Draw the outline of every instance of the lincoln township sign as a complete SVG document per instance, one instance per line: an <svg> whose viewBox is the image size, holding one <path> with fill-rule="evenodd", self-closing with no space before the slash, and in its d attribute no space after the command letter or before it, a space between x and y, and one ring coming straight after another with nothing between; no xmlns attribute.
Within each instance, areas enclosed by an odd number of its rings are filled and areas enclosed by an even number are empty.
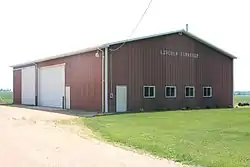
<svg viewBox="0 0 250 167"><path fill-rule="evenodd" d="M161 48L160 53L161 55L172 56L178 56L185 57L194 58L198 58L199 56L199 54L198 53L188 52L178 51L174 51L170 49L166 48L162 49Z"/></svg>

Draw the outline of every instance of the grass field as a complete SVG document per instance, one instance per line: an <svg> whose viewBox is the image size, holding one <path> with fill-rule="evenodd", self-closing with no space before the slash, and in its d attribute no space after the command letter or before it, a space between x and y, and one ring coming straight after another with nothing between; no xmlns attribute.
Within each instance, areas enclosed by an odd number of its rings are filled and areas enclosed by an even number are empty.
<svg viewBox="0 0 250 167"><path fill-rule="evenodd" d="M87 125L97 135L110 142L115 142L138 149L146 151L154 155L165 157L189 164L193 164L211 167L233 167L250 166L250 149L249 145L250 141L250 108L226 109L190 111L180 111L130 114L125 114L105 116L90 118L82 118L77 121L80 125L83 124Z"/></svg>
<svg viewBox="0 0 250 167"><path fill-rule="evenodd" d="M9 104L13 102L12 92L8 92L0 91L0 104L4 104L2 103L7 104L5 103Z"/></svg>
<svg viewBox="0 0 250 167"><path fill-rule="evenodd" d="M250 103L250 95L236 95L238 96L234 96L234 104L236 105L240 102L246 102Z"/></svg>
<svg viewBox="0 0 250 167"><path fill-rule="evenodd" d="M146 151L154 155L165 157L186 163L195 164L210 167L231 167L250 166L250 149L249 145L250 141L250 108L239 108L237 109L203 110L162 112L150 113L128 114L114 115L89 118L80 118L77 122L81 125L87 125L97 135L110 142L115 142L138 149ZM0 92L0 103L12 103L12 92ZM250 96L235 96L235 105L239 102L250 102Z"/></svg>

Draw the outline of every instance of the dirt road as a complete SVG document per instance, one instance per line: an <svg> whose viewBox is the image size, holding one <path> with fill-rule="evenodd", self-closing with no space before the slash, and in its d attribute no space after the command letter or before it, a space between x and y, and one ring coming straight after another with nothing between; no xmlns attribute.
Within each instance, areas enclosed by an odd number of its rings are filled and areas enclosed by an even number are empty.
<svg viewBox="0 0 250 167"><path fill-rule="evenodd" d="M102 142L81 137L75 133L77 131L72 132L71 126L65 127L56 125L52 120L73 118L74 117L61 114L52 113L41 111L3 106L0 106L0 166L7 167L85 167L140 167L138 166L147 167L178 167L181 166L171 161L157 159L144 155L140 155L136 153L118 148Z"/></svg>

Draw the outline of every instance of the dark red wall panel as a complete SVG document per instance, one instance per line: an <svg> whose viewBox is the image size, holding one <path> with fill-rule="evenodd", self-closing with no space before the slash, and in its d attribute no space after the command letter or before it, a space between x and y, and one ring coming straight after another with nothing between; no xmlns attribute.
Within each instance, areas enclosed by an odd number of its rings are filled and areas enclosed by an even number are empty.
<svg viewBox="0 0 250 167"><path fill-rule="evenodd" d="M159 37L127 43L120 49L114 52L109 51L109 92L114 92L114 98L109 101L111 111L114 112L116 108L116 94L115 90L117 85L127 85L128 101L128 110L133 111L139 111L140 108L144 108L144 110L167 109L176 109L186 107L196 108L197 107L213 107L217 106L226 107L233 104L233 63L232 59L214 50L195 40L190 38L185 35L174 34L165 36ZM154 85L156 88L156 97L152 99L143 99L143 85ZM177 97L170 99L165 98L165 85L173 85L177 87ZM202 98L202 86L212 86L213 90L213 98ZM195 86L195 98L185 98L184 94L185 86ZM174 52L178 52L178 56L171 56L161 55L160 51L165 48L171 49ZM180 52L190 52L199 54L199 58L180 56ZM112 46L113 49L120 45Z"/></svg>
<svg viewBox="0 0 250 167"><path fill-rule="evenodd" d="M22 85L21 79L22 81L22 71L20 70L14 70L13 73L13 103L16 104L21 104L21 92L22 87L21 83Z"/></svg>
<svg viewBox="0 0 250 167"><path fill-rule="evenodd" d="M88 111L101 111L101 58L95 57L95 52L90 52L57 59L44 62L38 64L38 67L51 65L65 63L66 73L65 79L66 81L66 86L70 86L71 99L71 109L84 109Z"/></svg>

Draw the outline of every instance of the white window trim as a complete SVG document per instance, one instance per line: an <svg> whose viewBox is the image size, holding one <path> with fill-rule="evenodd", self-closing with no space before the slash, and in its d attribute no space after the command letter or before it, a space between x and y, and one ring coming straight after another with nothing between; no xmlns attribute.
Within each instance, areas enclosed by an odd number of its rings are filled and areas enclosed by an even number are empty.
<svg viewBox="0 0 250 167"><path fill-rule="evenodd" d="M144 98L155 98L155 86L149 86L145 85L144 87L143 85L143 94ZM145 97L145 87L150 87L148 88L153 87L154 91L154 95L153 96L149 96Z"/></svg>
<svg viewBox="0 0 250 167"><path fill-rule="evenodd" d="M169 85L165 86L165 98L176 98L176 86L172 86ZM174 88L174 96L167 96L166 88Z"/></svg>
<svg viewBox="0 0 250 167"><path fill-rule="evenodd" d="M213 91L212 92L212 87L210 86L203 86L202 93L203 93L203 97L212 97ZM209 96L205 96L204 93L204 88L208 88L211 89L211 95Z"/></svg>
<svg viewBox="0 0 250 167"><path fill-rule="evenodd" d="M185 90L184 91L186 99L187 98L194 98L195 96L195 87L193 86L185 86ZM193 96L186 96L186 88L193 88Z"/></svg>

